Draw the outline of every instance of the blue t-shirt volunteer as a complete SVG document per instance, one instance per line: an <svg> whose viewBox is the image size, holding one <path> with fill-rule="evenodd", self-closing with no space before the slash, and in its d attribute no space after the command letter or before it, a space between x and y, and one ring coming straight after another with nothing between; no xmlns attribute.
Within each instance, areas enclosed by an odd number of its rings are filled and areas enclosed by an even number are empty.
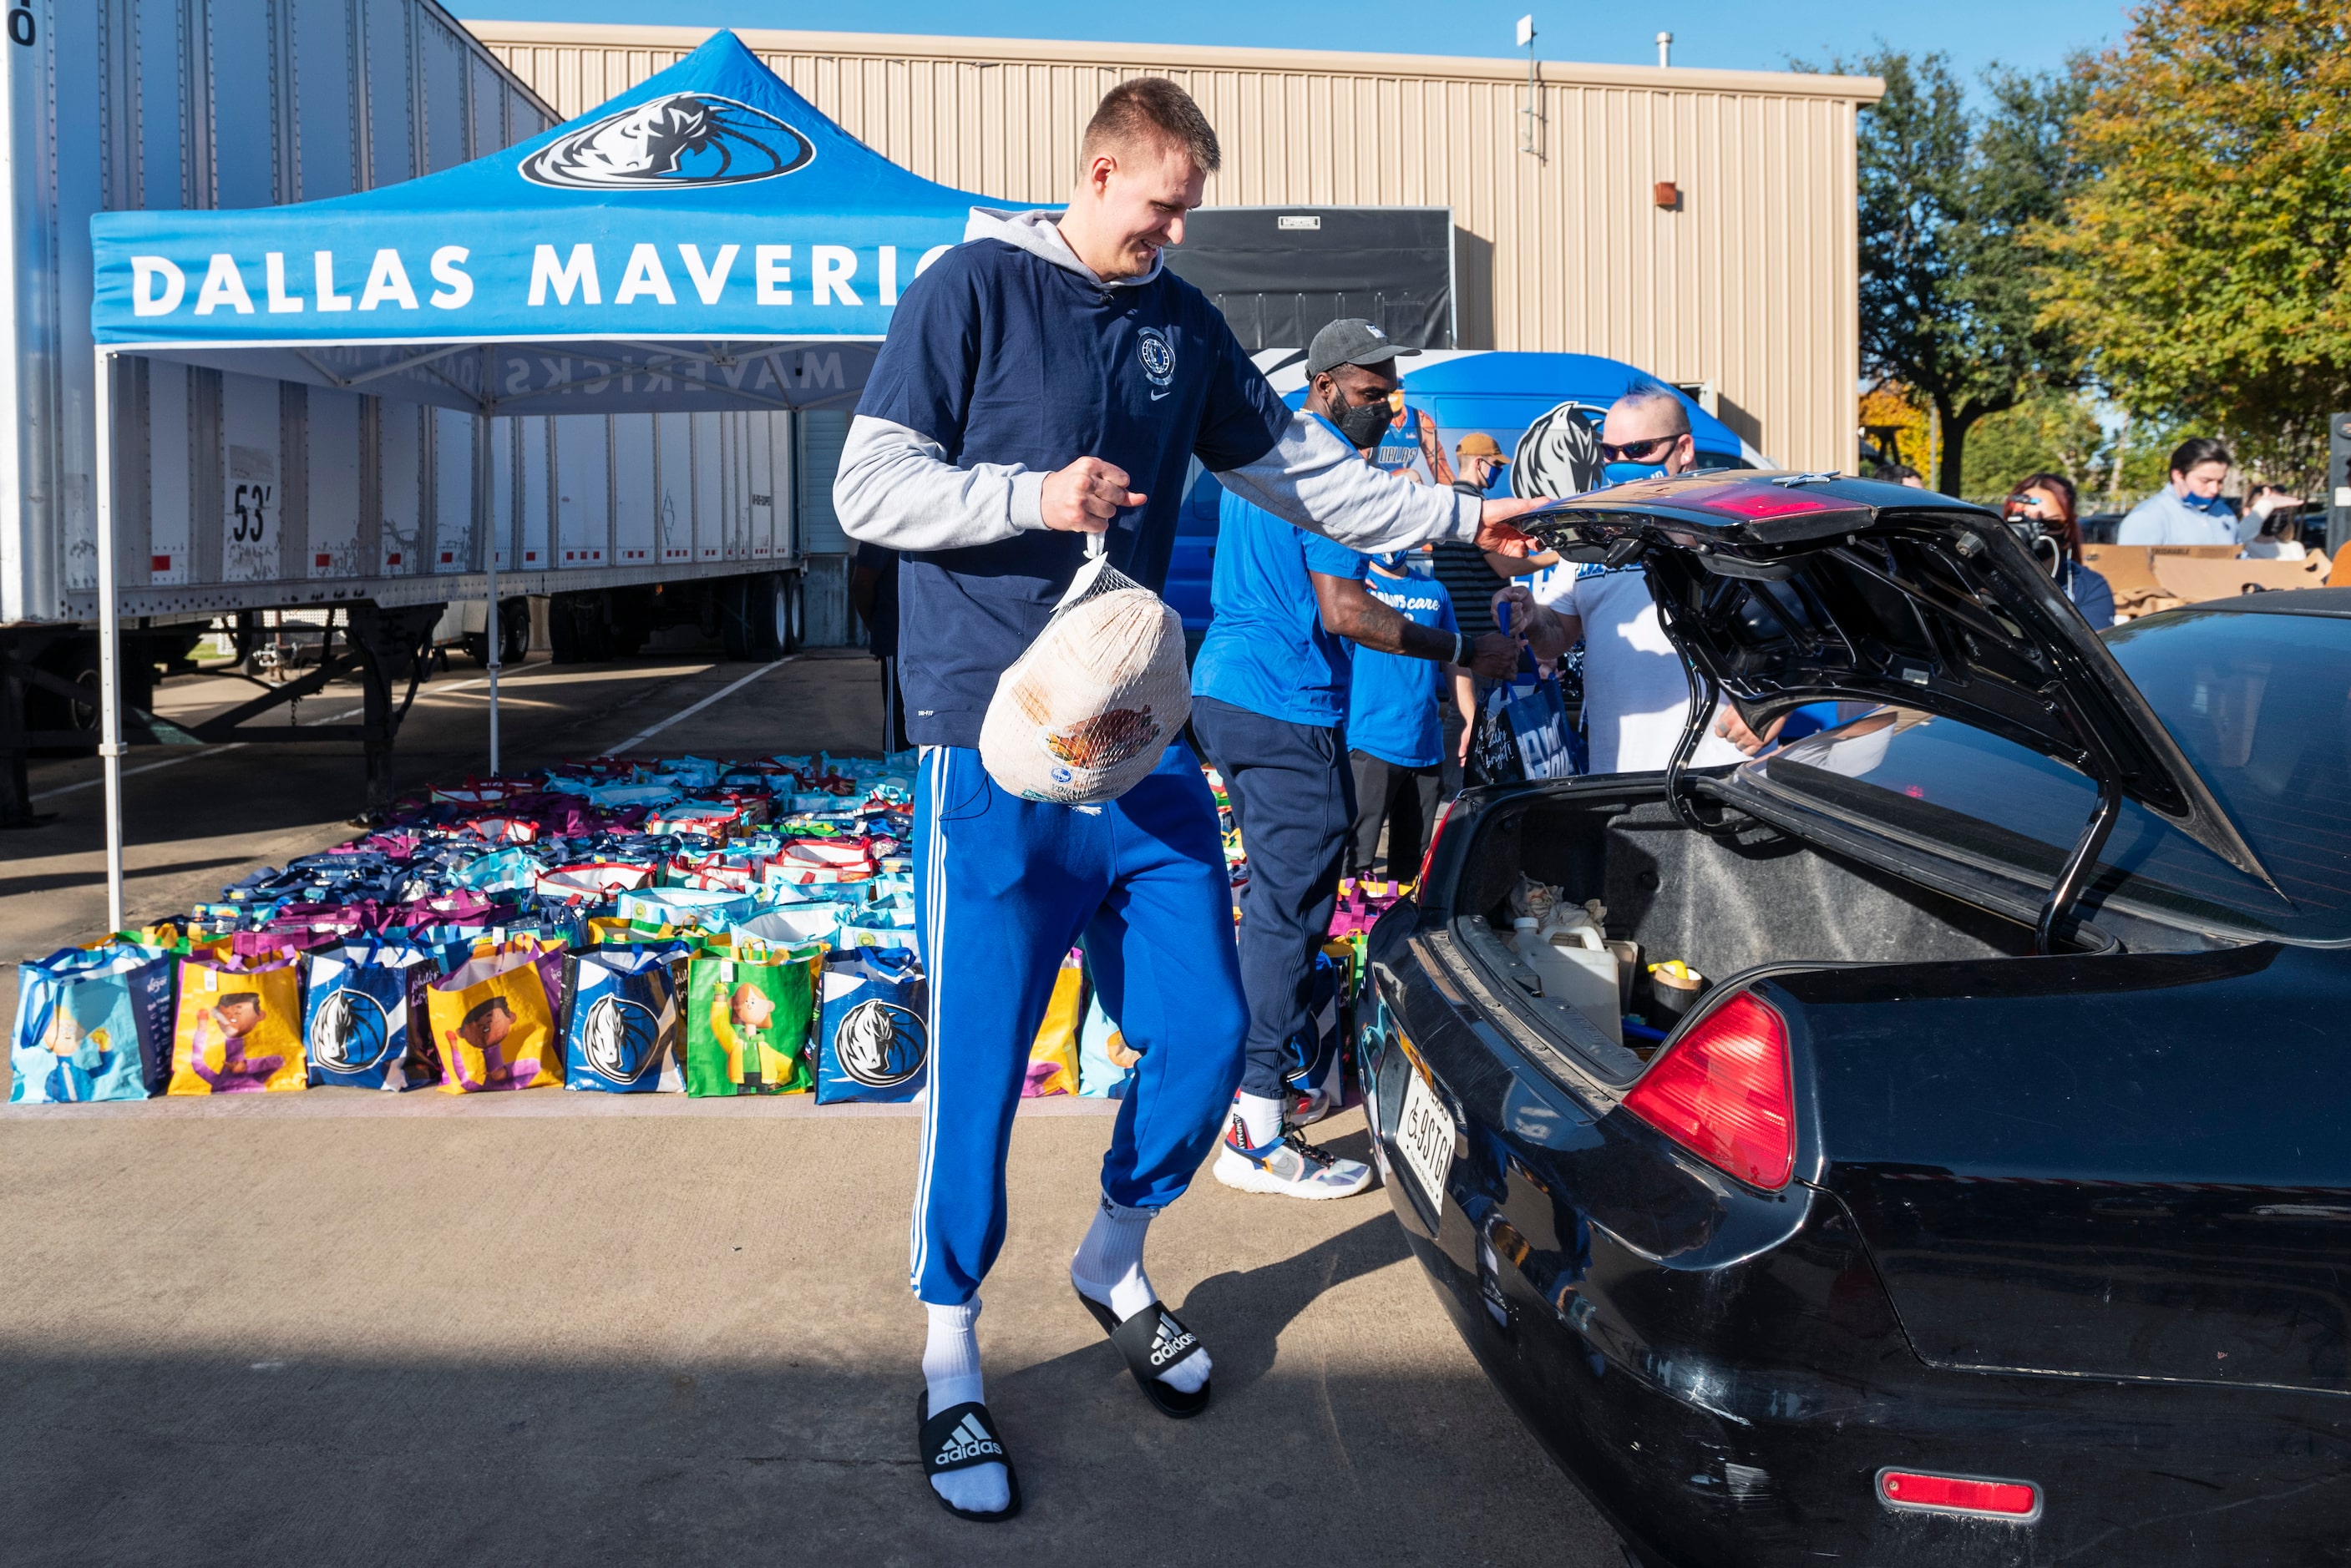
<svg viewBox="0 0 2351 1568"><path fill-rule="evenodd" d="M1412 768L1435 767L1442 762L1441 703L1446 667L1428 659L1358 648L1354 652L1346 724L1347 745L1393 765ZM1365 579L1368 593L1416 624L1452 634L1458 629L1449 594L1445 586L1433 578L1391 577L1374 571Z"/></svg>
<svg viewBox="0 0 2351 1568"><path fill-rule="evenodd" d="M1192 286L1166 271L1141 285L1110 287L999 239L977 239L951 249L911 284L900 302L855 411L911 429L940 444L946 462L960 466L1017 463L1049 472L1089 454L1121 467L1149 502L1113 521L1106 545L1113 565L1156 591L1162 587L1188 462L1195 454L1211 472L1242 467L1270 452L1292 418L1211 304ZM1084 557L1079 535L1039 529L986 545L901 556L899 631L908 734L917 743L974 747L999 676L1036 639Z"/></svg>
<svg viewBox="0 0 2351 1568"><path fill-rule="evenodd" d="M1194 696L1211 698L1262 715L1318 727L1336 726L1346 716L1351 644L1323 628L1309 573L1358 580L1367 576L1368 557L1297 528L1227 491L1220 503L1218 535L1211 587L1213 618L1194 664Z"/></svg>

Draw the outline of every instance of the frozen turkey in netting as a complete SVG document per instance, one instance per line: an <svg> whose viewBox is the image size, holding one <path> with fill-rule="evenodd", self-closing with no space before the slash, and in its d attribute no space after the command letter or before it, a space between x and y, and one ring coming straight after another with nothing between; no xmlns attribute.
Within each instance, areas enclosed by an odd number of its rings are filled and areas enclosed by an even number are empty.
<svg viewBox="0 0 2351 1568"><path fill-rule="evenodd" d="M1168 742L1189 720L1190 694L1180 617L1156 595L1108 565L1097 536L1088 540L1088 558L1036 640L1000 677L983 722L979 752L987 772L1002 788L1023 798L1070 805L1090 805L1116 798L1155 769Z"/></svg>

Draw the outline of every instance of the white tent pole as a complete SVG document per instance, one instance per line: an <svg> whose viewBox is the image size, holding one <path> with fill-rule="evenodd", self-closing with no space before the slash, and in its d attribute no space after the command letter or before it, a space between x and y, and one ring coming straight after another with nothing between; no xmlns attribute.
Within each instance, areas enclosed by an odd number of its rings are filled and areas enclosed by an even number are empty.
<svg viewBox="0 0 2351 1568"><path fill-rule="evenodd" d="M95 349L95 478L101 735L99 750L103 770L107 841L108 931L120 930L124 924L123 853L120 759L122 754L118 647L120 626L116 577L116 545L112 505L113 482L111 371L115 354L104 346Z"/></svg>
<svg viewBox="0 0 2351 1568"><path fill-rule="evenodd" d="M497 557L501 540L493 520L489 419L477 414L475 419L474 467L475 534L485 551L487 610L486 621L488 692L488 759L491 777L496 778L500 771L499 699L498 687L502 653L503 631L497 585Z"/></svg>

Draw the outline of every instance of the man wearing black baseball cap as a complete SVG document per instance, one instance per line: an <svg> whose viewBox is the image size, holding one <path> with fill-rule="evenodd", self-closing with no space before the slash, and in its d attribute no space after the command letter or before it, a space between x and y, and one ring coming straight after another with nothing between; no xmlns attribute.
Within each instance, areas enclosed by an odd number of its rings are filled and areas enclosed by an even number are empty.
<svg viewBox="0 0 2351 1568"><path fill-rule="evenodd" d="M1194 666L1193 731L1223 776L1249 858L1238 938L1241 981L1249 1015L1241 1089L1214 1170L1218 1180L1238 1189L1313 1199L1349 1197L1369 1184L1369 1168L1329 1156L1286 1126L1285 1046L1307 1023L1316 949L1327 931L1356 807L1343 724L1348 704L1351 644L1502 677L1517 666L1518 644L1499 633L1474 640L1416 623L1366 591L1369 556L1293 527L1228 490L1222 498L1212 588L1214 617ZM1402 400L1398 358L1418 354L1364 319L1339 319L1315 334L1305 362L1311 383L1304 406L1369 462Z"/></svg>

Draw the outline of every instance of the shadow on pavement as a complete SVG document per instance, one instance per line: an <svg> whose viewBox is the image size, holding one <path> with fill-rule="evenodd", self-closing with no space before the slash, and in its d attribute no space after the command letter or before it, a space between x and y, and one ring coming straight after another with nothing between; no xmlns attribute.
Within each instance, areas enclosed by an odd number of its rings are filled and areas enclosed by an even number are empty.
<svg viewBox="0 0 2351 1568"><path fill-rule="evenodd" d="M126 878L132 881L236 867L244 870L258 869L258 864L249 856L231 856L205 859L131 867L126 868ZM0 898L86 887L90 879L89 874L79 870L60 873L0 877Z"/></svg>
<svg viewBox="0 0 2351 1568"><path fill-rule="evenodd" d="M740 1359L565 1363L566 1324L512 1321L488 1279L474 1311L445 1324L446 1362L370 1360L368 1321L350 1323L350 1358L250 1358L225 1321L217 1358L0 1355L0 1538L17 1564L563 1563L622 1563L1194 1564L1253 1557L1273 1540L1339 1563L1614 1564L1611 1541L1474 1372L1381 1368L1282 1340L1320 1297L1407 1256L1394 1220L1383 1212L1277 1263L1206 1279L1180 1306L1217 1355L1217 1403L1199 1419L1174 1422L1149 1409L1104 1342L1015 1370L993 1371L1000 1352L1093 1331L1074 1301L982 1325L991 1361L991 1399L1020 1469L1028 1507L1019 1521L994 1529L956 1521L934 1505L913 1453L914 1368L904 1361L848 1366L780 1322ZM529 1365L499 1359L501 1344L533 1346Z"/></svg>

